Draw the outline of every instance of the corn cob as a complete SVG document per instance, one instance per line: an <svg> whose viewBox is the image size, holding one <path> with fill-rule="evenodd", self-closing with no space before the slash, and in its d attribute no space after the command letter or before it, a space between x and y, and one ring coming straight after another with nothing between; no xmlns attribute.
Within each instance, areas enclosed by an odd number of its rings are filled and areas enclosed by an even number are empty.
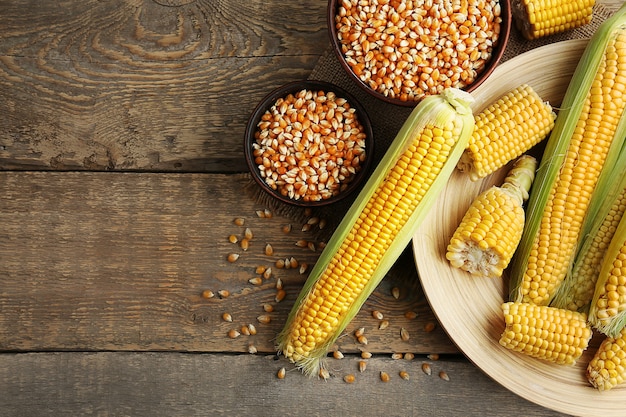
<svg viewBox="0 0 626 417"><path fill-rule="evenodd" d="M500 277L510 261L518 245L522 235L525 219L523 204L527 198L535 173L537 162L535 158L529 155L522 155L515 163L507 175L502 186L494 186L483 192L474 199L453 235L447 248L446 257L452 266L469 272L475 276L495 278Z"/></svg>
<svg viewBox="0 0 626 417"><path fill-rule="evenodd" d="M387 152L329 240L304 285L277 340L277 349L309 375L317 375L324 365L323 361L330 347L355 315L410 241L412 235L454 170L474 127L474 120L469 106L473 99L468 93L452 88L439 95L428 96L418 104L400 130Z"/></svg>
<svg viewBox="0 0 626 417"><path fill-rule="evenodd" d="M583 225L582 238L572 267L568 272L564 281L558 288L551 305L555 307L587 312L594 293L603 258L623 215L626 210L626 148L621 153L614 170L603 170L593 195L588 212Z"/></svg>
<svg viewBox="0 0 626 417"><path fill-rule="evenodd" d="M603 340L598 349L587 366L586 373L588 380L593 387L601 391L607 391L616 386L624 382L626 378L626 329L623 329L615 338L607 337Z"/></svg>
<svg viewBox="0 0 626 417"><path fill-rule="evenodd" d="M501 168L511 161L517 158L547 137L554 125L556 116L549 103L543 101L531 86L524 84L512 90L491 104L475 116L475 129L469 143L458 164L460 170L467 173L472 181L481 179Z"/></svg>
<svg viewBox="0 0 626 417"><path fill-rule="evenodd" d="M584 313L525 303L508 302L502 304L505 324L505 328L499 340L500 345L508 349L540 359L564 365L574 365L588 346L592 333L591 329L587 326L587 317Z"/></svg>
<svg viewBox="0 0 626 417"><path fill-rule="evenodd" d="M603 258L594 293L589 310L589 320L593 327L609 337L617 337L626 324L626 216L623 215Z"/></svg>
<svg viewBox="0 0 626 417"><path fill-rule="evenodd" d="M595 0L512 0L512 11L516 26L525 38L530 40L559 33L579 27L589 23L592 18Z"/></svg>
<svg viewBox="0 0 626 417"><path fill-rule="evenodd" d="M603 167L609 170L613 167L626 136L624 123L619 123L626 105L623 94L626 83L626 5L600 26L590 40L568 86L554 127L548 140L528 202L526 227L519 247L511 264L510 300L528 302L544 305L550 304L556 290L563 280L574 259L583 223L597 181Z"/></svg>

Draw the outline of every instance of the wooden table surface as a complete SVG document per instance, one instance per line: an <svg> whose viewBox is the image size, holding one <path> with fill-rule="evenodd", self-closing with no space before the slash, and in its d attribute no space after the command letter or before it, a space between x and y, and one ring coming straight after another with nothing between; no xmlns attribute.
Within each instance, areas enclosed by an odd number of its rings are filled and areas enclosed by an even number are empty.
<svg viewBox="0 0 626 417"><path fill-rule="evenodd" d="M294 245L298 239L322 243L334 226L302 232L302 224L318 214L282 210L257 194L246 171L242 145L245 123L258 100L282 83L307 78L329 46L325 14L327 2L168 0L96 0L68 1L0 0L0 323L0 416L201 416L350 415L555 416L562 415L520 397L491 380L463 356L438 325L421 288L409 247L336 344L346 357L330 360L331 379L306 378L283 358L276 358L273 342L306 276L295 269L275 269L273 277L256 286L249 283L258 265L271 265L278 259L294 256L300 263L313 264L320 252ZM246 253L227 240L230 234L241 236L247 226L255 235ZM359 326L368 329L368 346L358 345L350 333ZM227 333L253 323L258 333L230 339ZM358 374L357 365L362 349L374 353L365 372ZM372 310L381 310L391 325L378 331ZM286 299L275 302L276 280L284 282ZM258 322L265 304L273 305L269 323ZM202 298L204 291L229 291L229 297ZM274 245L274 257L262 254L266 242ZM238 262L226 262L228 252L241 252ZM410 340L402 341L398 335L402 327L410 330ZM357 382L347 385L341 377L355 372ZM393 359L393 353L413 353L414 359ZM389 383L380 382L379 371L392 375ZM285 380L275 377L281 366L288 370ZM431 365L432 376L421 371L423 363ZM409 382L397 376L402 369L410 374ZM245 227L232 223L237 216L245 219ZM221 319L225 311L232 316L232 323ZM271 218L256 215L268 208ZM290 234L281 230L290 223Z"/></svg>

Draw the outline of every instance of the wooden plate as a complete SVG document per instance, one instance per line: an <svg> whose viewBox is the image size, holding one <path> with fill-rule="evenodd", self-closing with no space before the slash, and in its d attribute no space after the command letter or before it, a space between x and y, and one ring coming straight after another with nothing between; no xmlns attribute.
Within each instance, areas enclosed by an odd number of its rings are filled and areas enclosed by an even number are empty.
<svg viewBox="0 0 626 417"><path fill-rule="evenodd" d="M449 240L473 198L488 186L503 181L504 169L481 182L473 183L459 172L455 173L421 227L413 236L413 246L417 268L427 298L438 319L452 340L470 361L503 386L522 397L545 407L567 414L605 417L626 415L626 384L601 393L590 386L585 377L585 369L602 338L596 335L590 346L575 366L559 366L522 355L501 347L498 342L504 326L500 305L506 297L504 281L475 279L463 271L451 268L445 257L445 250ZM522 83L529 83L542 98L558 107L586 44L587 40L571 40L544 46L527 52L500 65L488 80L473 92L476 99L474 110L478 112L500 96Z"/></svg>

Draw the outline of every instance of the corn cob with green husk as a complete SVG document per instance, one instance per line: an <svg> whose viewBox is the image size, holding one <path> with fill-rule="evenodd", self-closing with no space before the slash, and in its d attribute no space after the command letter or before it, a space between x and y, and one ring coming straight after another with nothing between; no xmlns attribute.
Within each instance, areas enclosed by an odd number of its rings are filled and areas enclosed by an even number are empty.
<svg viewBox="0 0 626 417"><path fill-rule="evenodd" d="M587 312L593 296L604 256L615 233L621 219L626 211L626 148L622 150L613 170L603 170L591 200L589 209L581 233L582 238L573 265L562 284L558 288L551 305L555 307ZM626 118L622 118L622 123L626 122Z"/></svg>
<svg viewBox="0 0 626 417"><path fill-rule="evenodd" d="M494 186L479 194L472 202L452 237L447 248L446 257L452 266L466 271L475 276L495 278L500 277L510 261L521 239L525 221L525 216L523 204L527 198L535 173L537 162L535 158L529 155L522 155L514 164L501 186Z"/></svg>
<svg viewBox="0 0 626 417"><path fill-rule="evenodd" d="M626 329L624 329L615 337L606 337L602 342L589 363L586 370L587 378L591 385L601 391L607 391L620 384L626 380Z"/></svg>
<svg viewBox="0 0 626 417"><path fill-rule="evenodd" d="M550 104L543 100L529 84L522 84L496 100L475 116L475 128L467 148L464 152L458 165L459 170L466 173L473 182L491 174L517 158L545 139L549 134L554 125L556 116Z"/></svg>
<svg viewBox="0 0 626 417"><path fill-rule="evenodd" d="M565 278L574 258L591 198L602 169L612 169L626 136L625 123L620 123L626 104L624 93L626 82L626 5L619 10L602 24L590 39L566 91L555 125L547 142L526 210L527 220L522 240L511 264L510 300L546 305L552 301L556 290Z"/></svg>
<svg viewBox="0 0 626 417"><path fill-rule="evenodd" d="M555 34L582 26L589 23L592 18L595 0L512 0L512 10L516 25L524 37L530 40L546 36Z"/></svg>
<svg viewBox="0 0 626 417"><path fill-rule="evenodd" d="M499 342L503 347L540 359L564 365L573 365L586 349L592 336L592 332L587 323L587 316L583 313L546 306L540 306L528 303L507 302L502 304L505 324L505 328L500 338Z"/></svg>
<svg viewBox="0 0 626 417"><path fill-rule="evenodd" d="M277 349L309 375L318 374L329 349L350 322L408 244L416 228L425 217L430 207L446 184L467 144L474 127L474 121L470 106L473 99L469 94L457 89L447 89L441 94L427 97L416 106L400 130L379 164L333 234L312 270L291 311L284 328L278 337Z"/></svg>
<svg viewBox="0 0 626 417"><path fill-rule="evenodd" d="M610 337L617 337L626 324L626 216L622 216L614 235L604 255L589 310L589 322L600 332Z"/></svg>

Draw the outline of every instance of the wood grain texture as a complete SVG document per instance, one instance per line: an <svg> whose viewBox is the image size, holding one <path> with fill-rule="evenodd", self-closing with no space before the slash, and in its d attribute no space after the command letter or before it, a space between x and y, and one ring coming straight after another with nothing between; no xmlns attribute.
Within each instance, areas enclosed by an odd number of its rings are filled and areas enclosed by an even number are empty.
<svg viewBox="0 0 626 417"><path fill-rule="evenodd" d="M328 44L325 19L326 1L284 3L274 0L261 2L167 1L139 0L39 2L1 0L2 18L0 22L0 114L4 115L0 129L0 169L209 171L230 172L245 171L242 146L245 124L256 103L274 88L289 81L305 79Z"/></svg>
<svg viewBox="0 0 626 417"><path fill-rule="evenodd" d="M357 372L357 358L349 357L333 361L334 375L327 381L305 377L282 360L277 361L271 356L236 355L222 356L200 354L150 353L43 353L39 354L0 354L0 412L13 417L34 417L71 415L92 416L243 416L352 416L356 415L398 417L412 416L521 417L555 417L563 415L541 408L503 389L467 362L443 359L436 362L421 358L408 361L377 357L368 360L368 369L362 373ZM276 379L276 372L285 365L288 370L285 380ZM352 384L346 384L342 377L353 372L357 380ZM425 361L431 365L432 375L425 375L420 368ZM380 382L379 371L386 371L392 379L387 383ZM402 369L409 373L410 381L402 380L398 375ZM448 382L437 375L444 370L449 376Z"/></svg>
<svg viewBox="0 0 626 417"><path fill-rule="evenodd" d="M303 215L297 211L291 218L276 214L271 219L258 217L255 211L265 209L248 189L251 180L245 175L102 173L72 172L1 172L0 180L0 306L0 350L169 350L211 352L245 352L251 342L262 352L273 352L273 339L281 328L306 276L295 269L277 269L274 262L293 256L300 262L313 264L321 252L295 246L296 240L305 239L319 244L321 232L301 232ZM421 290L410 251L379 287L338 343L340 350L349 351L438 353L457 352L440 328L425 336L424 326L435 321ZM247 226L255 234L247 252L227 240L229 235L242 236ZM273 276L258 287L249 283L258 265L273 267ZM228 339L227 332L250 323L257 325L258 335ZM275 305L271 323L266 325L256 322L265 302ZM359 346L350 332L361 326L366 327L369 345ZM391 325L383 331L377 330L378 322L370 315L374 308L384 313ZM230 291L230 298L203 299L201 295L204 289ZM279 303L274 302L276 281L280 278L286 287L287 298ZM403 326L413 335L407 343L399 338ZM225 260L230 252L242 255L234 264ZM263 254L266 243L273 245L274 255L270 257ZM244 217L247 223L241 227L232 224L235 217ZM232 315L233 323L224 322L220 317L225 311ZM400 287L400 298L396 300L391 294L391 287ZM411 321L403 315L414 310L419 316ZM284 224L294 225L289 235L281 231Z"/></svg>

